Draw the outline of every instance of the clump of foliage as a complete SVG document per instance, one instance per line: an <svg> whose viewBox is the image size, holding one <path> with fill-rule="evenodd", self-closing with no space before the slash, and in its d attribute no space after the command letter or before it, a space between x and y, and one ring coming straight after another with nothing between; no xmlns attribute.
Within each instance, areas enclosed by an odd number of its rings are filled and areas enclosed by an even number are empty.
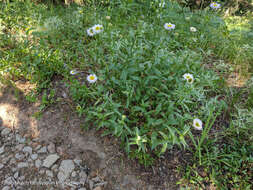
<svg viewBox="0 0 253 190"><path fill-rule="evenodd" d="M218 132L220 134L214 134L212 138L208 138L201 148L201 158L197 151L193 158L185 168L179 167L185 173L184 178L179 183L185 186L184 179L192 183L186 185L193 186L196 188L206 188L211 186L220 189L252 189L251 175L252 176L253 157L252 153L253 149L252 138L253 130L252 125L253 127L252 107L248 108L248 102L247 98L243 105L237 101L235 105L235 109L231 115L231 120L228 126L224 125L223 130ZM239 93L242 97L244 93L248 93L246 88Z"/></svg>

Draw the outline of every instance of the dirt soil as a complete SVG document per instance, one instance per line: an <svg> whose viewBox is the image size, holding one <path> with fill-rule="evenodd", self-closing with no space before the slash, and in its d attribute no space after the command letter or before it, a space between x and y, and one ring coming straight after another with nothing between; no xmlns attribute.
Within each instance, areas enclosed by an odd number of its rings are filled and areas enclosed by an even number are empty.
<svg viewBox="0 0 253 190"><path fill-rule="evenodd" d="M176 183L179 178L176 167L183 163L189 153L180 151L179 149L174 149L155 161L155 164L151 167L146 168L134 160L129 159L122 149L117 139L111 136L101 137L101 132L93 129L83 130L81 126L88 125L84 121L84 117L79 117L74 111L74 105L71 101L67 90L62 81L55 82L54 87L57 92L57 98L60 100L49 107L41 114L39 118L35 117L39 110L40 102L32 103L25 100L25 95L31 86L24 81L16 81L17 89L9 86L2 86L0 90L0 117L3 125L14 130L19 130L21 134L31 139L38 138L40 143L48 144L50 142L55 143L58 148L58 153L72 159L79 158L86 161L84 162L90 169L89 175L99 176L108 183L104 190L132 190L136 189L145 190L169 190L180 189Z"/></svg>

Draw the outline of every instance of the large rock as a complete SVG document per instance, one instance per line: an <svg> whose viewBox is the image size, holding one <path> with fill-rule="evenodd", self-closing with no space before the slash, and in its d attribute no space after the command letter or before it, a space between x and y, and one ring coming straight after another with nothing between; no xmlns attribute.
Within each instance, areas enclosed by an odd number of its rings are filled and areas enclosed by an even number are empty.
<svg viewBox="0 0 253 190"><path fill-rule="evenodd" d="M75 168L74 163L72 160L63 160L61 163L60 168L59 166L59 171L58 176L57 176L60 182L62 182L66 180L68 178L69 178L70 175L74 169Z"/></svg>
<svg viewBox="0 0 253 190"><path fill-rule="evenodd" d="M60 158L57 154L54 154L47 156L48 157L44 160L43 165L44 167L49 168Z"/></svg>

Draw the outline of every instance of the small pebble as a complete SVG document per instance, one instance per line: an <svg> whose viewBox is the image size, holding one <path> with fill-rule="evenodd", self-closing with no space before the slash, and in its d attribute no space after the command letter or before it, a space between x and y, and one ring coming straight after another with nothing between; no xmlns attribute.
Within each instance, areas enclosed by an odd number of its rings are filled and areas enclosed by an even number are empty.
<svg viewBox="0 0 253 190"><path fill-rule="evenodd" d="M17 179L19 175L19 174L18 170L14 175L14 178Z"/></svg>
<svg viewBox="0 0 253 190"><path fill-rule="evenodd" d="M55 147L54 143L51 142L48 147L49 154L50 153L55 153Z"/></svg>
<svg viewBox="0 0 253 190"><path fill-rule="evenodd" d="M95 182L100 182L101 181L99 177L97 175L97 177L90 179Z"/></svg>
<svg viewBox="0 0 253 190"><path fill-rule="evenodd" d="M35 166L36 168L40 168L41 164L42 164L41 160L36 160L35 162Z"/></svg>
<svg viewBox="0 0 253 190"><path fill-rule="evenodd" d="M51 170L57 171L58 169L57 170L58 165L56 164L54 164L51 168Z"/></svg>
<svg viewBox="0 0 253 190"><path fill-rule="evenodd" d="M16 141L19 143L25 143L26 139L25 137L23 138L21 138L23 137L18 134L16 134Z"/></svg>
<svg viewBox="0 0 253 190"><path fill-rule="evenodd" d="M30 154L32 154L32 148L28 146L26 146L23 148L23 152L25 152L26 154L26 152Z"/></svg>
<svg viewBox="0 0 253 190"><path fill-rule="evenodd" d="M97 187L92 190L102 190L100 186L97 186Z"/></svg>
<svg viewBox="0 0 253 190"><path fill-rule="evenodd" d="M40 149L41 147L41 145L38 145L35 149L36 151Z"/></svg>
<svg viewBox="0 0 253 190"><path fill-rule="evenodd" d="M20 181L23 181L25 178L25 176L21 176L17 179Z"/></svg>
<svg viewBox="0 0 253 190"><path fill-rule="evenodd" d="M73 160L74 162L75 163L79 166L81 164L82 160L75 159Z"/></svg>
<svg viewBox="0 0 253 190"><path fill-rule="evenodd" d="M48 170L46 170L46 175L50 177L53 177L54 176L52 171Z"/></svg>
<svg viewBox="0 0 253 190"><path fill-rule="evenodd" d="M7 136L11 131L11 129L7 128L6 128L2 130L1 135L3 136Z"/></svg>
<svg viewBox="0 0 253 190"><path fill-rule="evenodd" d="M2 159L2 163L5 164L7 164L9 162L10 158L11 157L4 157L6 158Z"/></svg>
<svg viewBox="0 0 253 190"><path fill-rule="evenodd" d="M53 154L48 156L47 157L44 161L43 164L43 166L49 168L60 158L57 154Z"/></svg>
<svg viewBox="0 0 253 190"><path fill-rule="evenodd" d="M4 166L4 165L0 163L0 168L1 170Z"/></svg>
<svg viewBox="0 0 253 190"><path fill-rule="evenodd" d="M19 151L21 151L23 149L24 145L25 144L18 144L15 148Z"/></svg>
<svg viewBox="0 0 253 190"><path fill-rule="evenodd" d="M92 189L93 189L94 183L92 180L89 180L89 188Z"/></svg>
<svg viewBox="0 0 253 190"><path fill-rule="evenodd" d="M4 147L3 145L0 149L0 154L4 153Z"/></svg>
<svg viewBox="0 0 253 190"><path fill-rule="evenodd" d="M11 158L10 163L8 164L12 165L10 164L15 164L16 162L15 158Z"/></svg>
<svg viewBox="0 0 253 190"><path fill-rule="evenodd" d="M36 160L38 158L38 154L32 154L31 157L32 160Z"/></svg>
<svg viewBox="0 0 253 190"><path fill-rule="evenodd" d="M24 158L26 156L24 154L16 153L15 156L16 159L20 160Z"/></svg>
<svg viewBox="0 0 253 190"><path fill-rule="evenodd" d="M72 177L76 177L76 171L73 171L71 175Z"/></svg>
<svg viewBox="0 0 253 190"><path fill-rule="evenodd" d="M20 168L28 167L28 163L24 162L20 162L20 164L19 162L17 167Z"/></svg>
<svg viewBox="0 0 253 190"><path fill-rule="evenodd" d="M47 153L47 148L45 146L41 148L38 152L39 153Z"/></svg>

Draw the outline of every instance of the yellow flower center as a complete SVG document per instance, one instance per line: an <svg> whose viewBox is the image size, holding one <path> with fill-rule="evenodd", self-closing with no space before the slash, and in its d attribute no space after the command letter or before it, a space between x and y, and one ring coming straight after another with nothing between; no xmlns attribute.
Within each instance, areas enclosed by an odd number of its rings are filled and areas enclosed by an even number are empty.
<svg viewBox="0 0 253 190"><path fill-rule="evenodd" d="M167 25L168 27L172 27L172 25L170 24Z"/></svg>
<svg viewBox="0 0 253 190"><path fill-rule="evenodd" d="M90 76L90 80L95 80L95 76Z"/></svg>
<svg viewBox="0 0 253 190"><path fill-rule="evenodd" d="M100 27L98 26L94 29L96 30L100 30Z"/></svg>
<svg viewBox="0 0 253 190"><path fill-rule="evenodd" d="M215 7L218 5L215 3L212 5Z"/></svg>
<svg viewBox="0 0 253 190"><path fill-rule="evenodd" d="M197 121L195 125L198 127L200 127L200 125Z"/></svg>

